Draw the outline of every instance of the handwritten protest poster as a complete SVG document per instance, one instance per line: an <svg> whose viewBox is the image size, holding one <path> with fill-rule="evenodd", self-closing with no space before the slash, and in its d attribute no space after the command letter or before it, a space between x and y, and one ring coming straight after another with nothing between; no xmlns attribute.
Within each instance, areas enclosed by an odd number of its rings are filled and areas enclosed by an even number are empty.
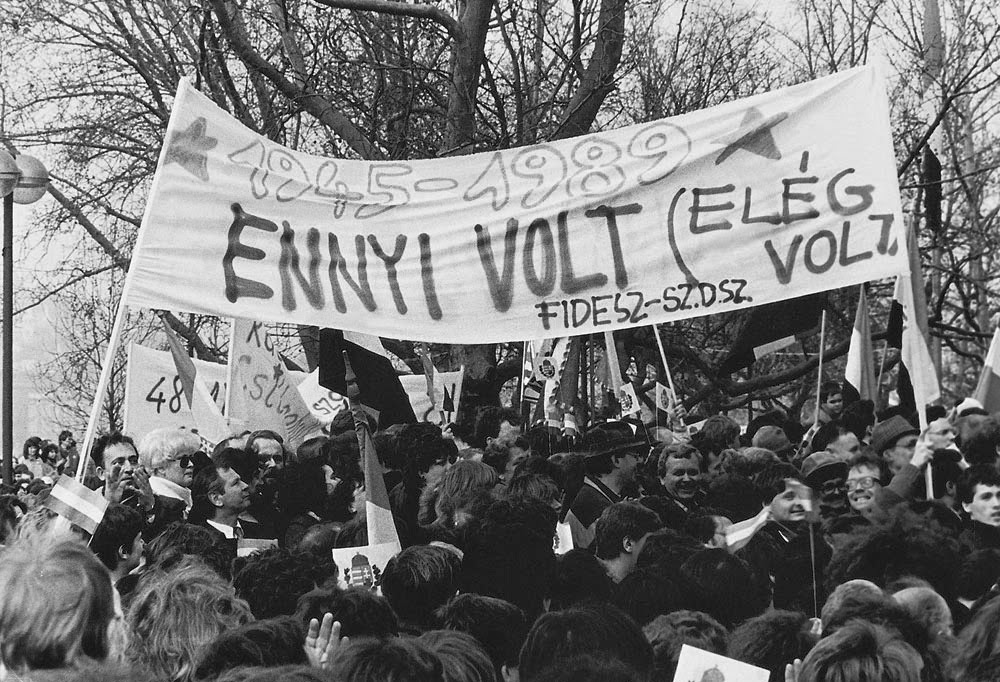
<svg viewBox="0 0 1000 682"><path fill-rule="evenodd" d="M183 80L179 87L125 290L127 304L251 319L326 326L387 337L451 343L481 343L578 335L730 311L907 272L898 187L884 86L873 67L864 67L681 116L547 143L443 159L382 161L325 158L287 149L246 128Z"/></svg>
<svg viewBox="0 0 1000 682"><path fill-rule="evenodd" d="M768 682L771 674L768 670L754 666L685 644L682 647L674 677L674 682Z"/></svg>

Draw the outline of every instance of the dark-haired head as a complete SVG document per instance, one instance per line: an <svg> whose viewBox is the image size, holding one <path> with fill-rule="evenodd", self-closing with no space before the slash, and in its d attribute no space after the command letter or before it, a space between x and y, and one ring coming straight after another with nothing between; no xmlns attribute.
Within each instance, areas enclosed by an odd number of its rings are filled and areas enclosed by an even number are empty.
<svg viewBox="0 0 1000 682"><path fill-rule="evenodd" d="M503 667L514 668L518 665L518 656L528 630L528 624L524 612L514 604L500 599L474 594L462 594L457 596L437 611L436 617L440 627L450 630L456 630L470 634L483 646L493 663L495 669L499 674Z"/></svg>
<svg viewBox="0 0 1000 682"><path fill-rule="evenodd" d="M367 589L356 587L351 587L344 590L335 587L315 588L298 598L294 616L305 626L313 619L321 621L326 613L332 614L335 620L341 624L341 637L367 637L384 638L398 635L398 624L396 615L385 598Z"/></svg>

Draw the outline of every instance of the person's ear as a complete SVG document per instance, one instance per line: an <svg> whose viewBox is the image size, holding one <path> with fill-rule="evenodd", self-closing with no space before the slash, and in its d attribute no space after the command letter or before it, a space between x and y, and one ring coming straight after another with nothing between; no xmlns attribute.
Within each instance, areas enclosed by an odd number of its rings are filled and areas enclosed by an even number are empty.
<svg viewBox="0 0 1000 682"><path fill-rule="evenodd" d="M106 472L103 467L99 466L95 467L98 478L103 482L106 481Z"/></svg>
<svg viewBox="0 0 1000 682"><path fill-rule="evenodd" d="M222 500L223 496L221 493L211 492L207 496L210 503L217 507L223 507L223 502Z"/></svg>
<svg viewBox="0 0 1000 682"><path fill-rule="evenodd" d="M627 554L631 554L635 546L634 540L626 535L622 540L622 551Z"/></svg>
<svg viewBox="0 0 1000 682"><path fill-rule="evenodd" d="M518 668L505 665L501 666L501 675L504 682L519 682L519 675Z"/></svg>
<svg viewBox="0 0 1000 682"><path fill-rule="evenodd" d="M963 501L962 506L963 508L966 513L970 513L971 509L971 503L964 503Z"/></svg>
<svg viewBox="0 0 1000 682"><path fill-rule="evenodd" d="M118 547L117 553L119 561L127 560L130 557L131 549L124 545Z"/></svg>

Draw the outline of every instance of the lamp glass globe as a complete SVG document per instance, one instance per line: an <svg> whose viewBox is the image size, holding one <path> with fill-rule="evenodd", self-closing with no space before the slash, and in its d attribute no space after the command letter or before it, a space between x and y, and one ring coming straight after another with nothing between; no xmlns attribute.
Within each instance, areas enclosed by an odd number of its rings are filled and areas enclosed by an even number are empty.
<svg viewBox="0 0 1000 682"><path fill-rule="evenodd" d="M0 149L0 197L4 197L11 193L14 189L20 176L20 171L12 155L5 150Z"/></svg>
<svg viewBox="0 0 1000 682"><path fill-rule="evenodd" d="M21 174L14 191L14 202L20 204L30 204L39 200L46 192L49 180L49 174L42 162L30 155L21 154L16 157L15 161Z"/></svg>

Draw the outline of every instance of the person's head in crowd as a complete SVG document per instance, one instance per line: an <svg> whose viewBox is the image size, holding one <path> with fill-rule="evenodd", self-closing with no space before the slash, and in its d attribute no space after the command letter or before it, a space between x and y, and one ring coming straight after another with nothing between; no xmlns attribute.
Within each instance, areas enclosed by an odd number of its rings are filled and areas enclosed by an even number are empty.
<svg viewBox="0 0 1000 682"><path fill-rule="evenodd" d="M356 433L352 431L327 439L322 447L322 456L311 461L324 466L324 470L327 474L327 485L343 480L363 481L363 471L361 467L360 450ZM307 463L311 460L307 460L302 463Z"/></svg>
<svg viewBox="0 0 1000 682"><path fill-rule="evenodd" d="M861 443L856 434L838 422L828 422L820 427L812 441L811 448L813 453L826 451L845 461L859 453L861 448Z"/></svg>
<svg viewBox="0 0 1000 682"><path fill-rule="evenodd" d="M671 613L658 616L643 627L643 633L652 647L654 656L655 679L666 682L674 679L678 660L683 645L687 644L702 650L721 655L726 655L728 636L726 628L708 614L689 610L678 610Z"/></svg>
<svg viewBox="0 0 1000 682"><path fill-rule="evenodd" d="M515 605L504 600L475 594L459 594L436 612L436 618L440 628L468 633L476 639L490 658L497 675L503 675L505 667L509 671L517 668L519 652L527 635L529 625L523 611Z"/></svg>
<svg viewBox="0 0 1000 682"><path fill-rule="evenodd" d="M765 606L764 587L759 584L747 564L726 550L713 548L698 551L682 564L680 574L688 589L688 603L692 609L708 613L725 626L731 628L746 619L760 613Z"/></svg>
<svg viewBox="0 0 1000 682"><path fill-rule="evenodd" d="M555 567L553 544L556 527L556 514L544 503L532 499L518 500L501 499L492 503L479 514L474 526L469 529L462 567L462 579L463 591L470 591L507 600L522 608L531 619L541 611ZM385 588L383 573L383 593Z"/></svg>
<svg viewBox="0 0 1000 682"><path fill-rule="evenodd" d="M932 449L936 450L943 449L955 449L955 445L956 431L952 423L945 417L940 417L930 422L928 426L927 438Z"/></svg>
<svg viewBox="0 0 1000 682"><path fill-rule="evenodd" d="M487 497L500 480L495 469L483 462L461 460L457 462L446 470L439 481L435 510L438 520L448 528L461 527L469 521L472 508L484 495Z"/></svg>
<svg viewBox="0 0 1000 682"><path fill-rule="evenodd" d="M274 431L266 430L259 430L248 434L245 449L257 458L259 468L263 470L279 470L288 462L284 447L284 439Z"/></svg>
<svg viewBox="0 0 1000 682"><path fill-rule="evenodd" d="M964 454L965 444L983 425L989 417L989 413L980 406L960 410L956 408L957 415L954 423L956 431L956 444Z"/></svg>
<svg viewBox="0 0 1000 682"><path fill-rule="evenodd" d="M283 665L302 665L310 663L303 646L306 635L306 627L294 617L286 616L256 621L222 633L204 647L199 653L193 676L200 682L216 680L222 673L238 667L247 666L275 667Z"/></svg>
<svg viewBox="0 0 1000 682"><path fill-rule="evenodd" d="M596 555L614 582L619 582L635 568L636 561L649 535L659 529L662 525L657 514L637 502L617 502L605 508L596 523L595 534Z"/></svg>
<svg viewBox="0 0 1000 682"><path fill-rule="evenodd" d="M443 673L440 682L500 682L501 679L485 649L472 635L454 630L432 630L421 635L418 640L426 645L441 661Z"/></svg>
<svg viewBox="0 0 1000 682"><path fill-rule="evenodd" d="M804 612L780 610L770 610L765 613L745 621L732 632L728 644L728 656L737 660L766 669L771 671L770 682L785 682L785 666L797 659L804 659L818 637L812 633L812 621Z"/></svg>
<svg viewBox="0 0 1000 682"><path fill-rule="evenodd" d="M417 638L396 637L387 639L359 638L350 641L349 645L340 647L329 664L333 679L339 682L442 682L444 678L444 668L441 661L428 645Z"/></svg>
<svg viewBox="0 0 1000 682"><path fill-rule="evenodd" d="M60 452L59 447L56 443L46 442L42 444L40 456L43 461L55 467L59 460Z"/></svg>
<svg viewBox="0 0 1000 682"><path fill-rule="evenodd" d="M84 544L74 540L39 539L15 542L3 550L0 560L0 666L13 674L9 679L19 679L18 675L34 670L72 667L87 660L102 661L110 654L109 626L114 616L114 595L108 572Z"/></svg>
<svg viewBox="0 0 1000 682"><path fill-rule="evenodd" d="M401 631L414 634L434 628L433 615L435 610L448 602L458 592L462 562L454 551L437 546L417 545L407 548L390 559L382 570L381 579L382 593L398 617Z"/></svg>
<svg viewBox="0 0 1000 682"><path fill-rule="evenodd" d="M759 447L749 446L738 450L728 458L723 467L723 472L741 475L751 479L768 466L783 461L772 451Z"/></svg>
<svg viewBox="0 0 1000 682"><path fill-rule="evenodd" d="M200 526L179 521L169 525L145 546L146 563L150 566L167 566L174 565L186 556L196 557L228 582L232 574L232 563L236 556L235 547L219 534Z"/></svg>
<svg viewBox="0 0 1000 682"><path fill-rule="evenodd" d="M496 406L481 406L475 415L474 432L472 445L484 450L492 441L498 441L502 443L512 441L520 435L521 418L515 409Z"/></svg>
<svg viewBox="0 0 1000 682"><path fill-rule="evenodd" d="M724 415L713 415L706 419L700 431L693 435L691 441L699 450L702 454L704 463L703 469L710 475L718 474L723 462L722 454L726 449L739 449L740 426L732 419Z"/></svg>
<svg viewBox="0 0 1000 682"><path fill-rule="evenodd" d="M844 410L844 402L842 385L838 382L832 381L828 381L821 384L819 393L820 407L830 421L839 419Z"/></svg>
<svg viewBox="0 0 1000 682"><path fill-rule="evenodd" d="M225 447L213 453L212 460L218 469L230 469L236 472L247 485L252 500L262 479L260 470L256 457L242 448Z"/></svg>
<svg viewBox="0 0 1000 682"><path fill-rule="evenodd" d="M507 497L513 499L534 499L546 504L558 513L561 507L562 492L556 479L548 475L529 471L518 471L508 483L504 491Z"/></svg>
<svg viewBox="0 0 1000 682"><path fill-rule="evenodd" d="M751 440L752 447L762 448L774 452L778 457L784 461L790 460L794 453L795 447L782 427L776 424L765 424L755 431Z"/></svg>
<svg viewBox="0 0 1000 682"><path fill-rule="evenodd" d="M691 503L701 491L702 474L701 463L701 455L697 448L687 444L667 445L662 449L657 462L657 476L666 493L670 496L684 503Z"/></svg>
<svg viewBox="0 0 1000 682"><path fill-rule="evenodd" d="M106 495L112 491L123 490L118 499L123 500L132 495L136 494L133 477L136 468L139 464L139 456L134 441L116 430L97 438L91 449L91 457L96 467L98 477L104 482Z"/></svg>
<svg viewBox="0 0 1000 682"><path fill-rule="evenodd" d="M733 523L725 511L702 507L697 511L689 515L682 527L682 531L697 540L706 547L712 547L727 548L726 531Z"/></svg>
<svg viewBox="0 0 1000 682"><path fill-rule="evenodd" d="M111 572L113 583L118 581L139 565L142 555L144 544L141 532L143 528L144 519L138 510L119 504L109 504L99 525L90 541L90 548L105 567Z"/></svg>
<svg viewBox="0 0 1000 682"><path fill-rule="evenodd" d="M970 621L958 634L954 652L947 666L951 679L966 682L994 682L1000 678L1000 599L993 598L981 606L973 615Z"/></svg>
<svg viewBox="0 0 1000 682"><path fill-rule="evenodd" d="M322 555L330 555L331 550L337 547L337 541L343 524L339 522L325 522L308 527L298 542L292 549L296 551L305 551Z"/></svg>
<svg viewBox="0 0 1000 682"><path fill-rule="evenodd" d="M22 461L31 461L37 459L40 453L40 447L43 440L37 436L32 436L24 441L22 452Z"/></svg>
<svg viewBox="0 0 1000 682"><path fill-rule="evenodd" d="M801 471L807 485L815 492L818 499L820 513L823 519L836 517L849 509L846 486L846 478L848 471L848 465L844 458L827 450L821 450L806 457L802 464Z"/></svg>
<svg viewBox="0 0 1000 682"><path fill-rule="evenodd" d="M570 448L571 442L562 432L543 423L539 423L529 428L525 434L529 444L532 455L548 458L561 453L566 453Z"/></svg>
<svg viewBox="0 0 1000 682"><path fill-rule="evenodd" d="M16 495L6 494L0 496L0 548L9 542L13 537L20 521L28 511L24 502L19 499Z"/></svg>
<svg viewBox="0 0 1000 682"><path fill-rule="evenodd" d="M259 619L294 614L298 598L317 587L337 585L338 569L331 556L321 556L306 552L294 552L285 548L275 547L244 557L240 557L233 563L233 585L238 595L247 601L254 616Z"/></svg>
<svg viewBox="0 0 1000 682"><path fill-rule="evenodd" d="M959 545L954 533L942 527L938 521L916 513L904 503L891 509L880 522L857 528L847 543L834 554L826 570L826 581L831 587L853 579L865 579L883 587L904 576L912 576L924 579L940 594L947 599L953 598L955 579L960 567Z"/></svg>
<svg viewBox="0 0 1000 682"><path fill-rule="evenodd" d="M698 540L685 533L665 527L649 536L637 561L637 568L656 566L660 567L670 575L678 574L681 565L690 557L705 548Z"/></svg>
<svg viewBox="0 0 1000 682"><path fill-rule="evenodd" d="M972 521L996 527L1000 525L1000 474L994 465L986 464L977 464L970 467L964 471L958 479L957 488L958 498L964 510L969 516Z"/></svg>
<svg viewBox="0 0 1000 682"><path fill-rule="evenodd" d="M473 448L472 442L474 438L474 423L475 415L467 411L463 410L456 418L456 420L447 424L443 430L443 435L453 440L458 448L460 452L469 450Z"/></svg>
<svg viewBox="0 0 1000 682"><path fill-rule="evenodd" d="M288 518L311 513L324 518L326 513L327 489L321 468L307 464L291 463L285 466L277 483L276 503ZM349 487L354 488L354 482L350 482Z"/></svg>
<svg viewBox="0 0 1000 682"><path fill-rule="evenodd" d="M549 457L549 461L559 467L561 474L559 483L564 493L563 497L564 501L562 510L560 512L560 519L564 518L576 496L584 484L587 471L587 456L581 452L566 452L556 454Z"/></svg>
<svg viewBox="0 0 1000 682"><path fill-rule="evenodd" d="M883 486L888 484L888 465L885 460L862 452L849 461L846 479L847 498L851 509L860 514L867 515L872 512L876 497Z"/></svg>
<svg viewBox="0 0 1000 682"><path fill-rule="evenodd" d="M600 561L586 549L573 549L557 557L555 569L549 591L549 610L560 610L589 600L605 602L611 599L613 583Z"/></svg>
<svg viewBox="0 0 1000 682"><path fill-rule="evenodd" d="M482 462L492 467L503 481L509 481L513 475L516 467L528 457L529 444L526 438L517 436L511 439L496 440L489 443L484 450Z"/></svg>
<svg viewBox="0 0 1000 682"><path fill-rule="evenodd" d="M763 505L771 500L763 500L759 489L752 480L744 476L736 474L722 474L711 481L708 486L708 491L703 506L726 512L726 517L735 522L744 520L757 516Z"/></svg>
<svg viewBox="0 0 1000 682"><path fill-rule="evenodd" d="M973 551L964 558L956 583L956 598L967 607L972 605L995 586L1000 578L1000 549L990 548Z"/></svg>
<svg viewBox="0 0 1000 682"><path fill-rule="evenodd" d="M365 637L386 638L398 635L398 623L396 615L385 598L368 589L357 587L342 589L335 587L315 588L298 598L294 616L303 626L307 626L312 619L322 622L324 615L329 612L341 626L340 634L344 637Z"/></svg>
<svg viewBox="0 0 1000 682"><path fill-rule="evenodd" d="M800 487L795 483L804 484L803 478L795 467L786 463L781 463L767 468L756 478L755 482L760 492L765 505L770 505L772 519L778 522L786 524L804 521L807 516L807 503L802 499Z"/></svg>
<svg viewBox="0 0 1000 682"><path fill-rule="evenodd" d="M616 660L599 658L585 654L581 654L565 660L561 660L556 664L544 669L535 678L535 682L635 682L636 678L633 670L628 666Z"/></svg>
<svg viewBox="0 0 1000 682"><path fill-rule="evenodd" d="M876 454L881 457L887 462L891 474L895 475L912 459L920 431L910 422L900 415L895 415L884 421L877 423L873 429L871 439L871 445Z"/></svg>
<svg viewBox="0 0 1000 682"><path fill-rule="evenodd" d="M600 425L591 429L583 435L582 446L586 452L585 469L587 475L593 479L598 479L614 491L619 493L632 490L638 478L638 468L640 460L640 449L643 453L649 448L631 435L605 425Z"/></svg>
<svg viewBox="0 0 1000 682"><path fill-rule="evenodd" d="M245 666L232 669L221 674L214 682L341 682L340 678L335 677L333 673L326 669L307 665L283 665L278 667Z"/></svg>
<svg viewBox="0 0 1000 682"><path fill-rule="evenodd" d="M15 487L20 491L26 493L33 480L33 474L27 465L23 463L17 465L13 470Z"/></svg>
<svg viewBox="0 0 1000 682"><path fill-rule="evenodd" d="M844 427L853 433L861 443L868 443L875 423L874 401L862 398L847 405L839 421Z"/></svg>
<svg viewBox="0 0 1000 682"><path fill-rule="evenodd" d="M546 613L536 620L529 632L520 653L518 671L520 682L533 682L550 666L556 666L579 655L589 655L598 658L615 660L629 667L636 682L647 682L653 673L653 651L637 624L617 608L607 604L584 604L559 611Z"/></svg>
<svg viewBox="0 0 1000 682"><path fill-rule="evenodd" d="M132 664L166 680L182 682L192 679L198 656L203 647L221 634L250 622L254 619L246 602L236 596L234 589L216 573L196 560L188 558L167 570L152 570L142 578L133 596L127 617L131 632L127 655Z"/></svg>
<svg viewBox="0 0 1000 682"><path fill-rule="evenodd" d="M403 480L410 487L421 488L428 484L435 484L444 472L457 458L457 449L453 441L443 437L438 426L426 423L405 424L399 431L397 437L397 449L400 459L404 463Z"/></svg>
<svg viewBox="0 0 1000 682"><path fill-rule="evenodd" d="M199 470L192 479L191 487L192 507L188 517L189 523L202 524L209 520L222 525L234 527L239 515L250 506L250 492L248 484L244 482L236 471L213 463Z"/></svg>
<svg viewBox="0 0 1000 682"><path fill-rule="evenodd" d="M141 465L153 476L164 479L175 485L185 488L190 488L195 468L194 455L201 449L201 442L198 436L190 431L174 428L161 428L148 432L140 441L137 447Z"/></svg>
<svg viewBox="0 0 1000 682"><path fill-rule="evenodd" d="M1000 448L1000 417L992 415L981 421L977 429L962 439L961 448L963 454L970 465L983 464L996 466L998 457L998 448Z"/></svg>
<svg viewBox="0 0 1000 682"><path fill-rule="evenodd" d="M676 577L668 576L659 565L635 569L613 587L612 602L626 613L641 626L662 614L670 613L686 605L686 597L684 588Z"/></svg>
<svg viewBox="0 0 1000 682"><path fill-rule="evenodd" d="M910 645L887 629L861 620L856 620L820 641L809 653L803 661L798 682L827 682L855 680L879 680L883 682L921 682L921 657Z"/></svg>
<svg viewBox="0 0 1000 682"><path fill-rule="evenodd" d="M842 604L849 600L864 599L868 598L879 599L884 596L881 588L873 582L863 579L851 579L837 585L829 594L822 608L820 616L824 627L828 626L832 618L840 609Z"/></svg>
<svg viewBox="0 0 1000 682"><path fill-rule="evenodd" d="M324 447L330 439L328 437L320 435L321 436L314 436L303 441L295 450L295 461L301 463L312 463L322 465L327 464L327 453Z"/></svg>
<svg viewBox="0 0 1000 682"><path fill-rule="evenodd" d="M949 607L944 598L929 587L911 587L892 593L892 599L908 612L912 618L924 627L929 639L940 637L950 637L953 633L953 618Z"/></svg>

